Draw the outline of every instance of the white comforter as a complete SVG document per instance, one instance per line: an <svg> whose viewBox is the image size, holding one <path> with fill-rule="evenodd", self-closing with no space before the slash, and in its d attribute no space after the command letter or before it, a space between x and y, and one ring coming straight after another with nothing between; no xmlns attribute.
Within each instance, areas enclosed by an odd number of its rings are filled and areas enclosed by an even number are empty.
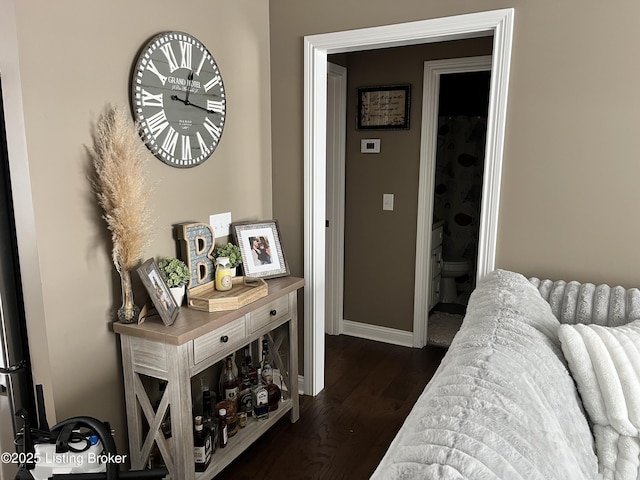
<svg viewBox="0 0 640 480"><path fill-rule="evenodd" d="M557 336L558 322L547 303L532 284L519 274L497 270L489 275L472 295L463 325L437 372L422 394L372 477L376 480L405 479L501 479L543 480L600 479L592 436L578 398L576 389L564 363Z"/></svg>

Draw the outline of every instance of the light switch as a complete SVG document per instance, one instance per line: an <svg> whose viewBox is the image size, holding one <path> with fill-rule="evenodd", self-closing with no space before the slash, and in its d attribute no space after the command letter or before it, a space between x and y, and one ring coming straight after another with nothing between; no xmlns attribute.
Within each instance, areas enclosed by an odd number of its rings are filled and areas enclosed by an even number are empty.
<svg viewBox="0 0 640 480"><path fill-rule="evenodd" d="M389 211L393 211L394 209L394 194L383 194L383 210Z"/></svg>

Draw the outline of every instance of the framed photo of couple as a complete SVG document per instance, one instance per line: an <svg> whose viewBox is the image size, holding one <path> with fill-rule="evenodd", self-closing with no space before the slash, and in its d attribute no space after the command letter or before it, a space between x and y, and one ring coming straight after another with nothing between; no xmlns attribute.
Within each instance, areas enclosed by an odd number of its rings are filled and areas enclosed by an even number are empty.
<svg viewBox="0 0 640 480"><path fill-rule="evenodd" d="M242 254L244 275L249 277L272 278L290 275L288 265L285 258L278 226L276 219L254 223L236 223L232 225L235 240Z"/></svg>
<svg viewBox="0 0 640 480"><path fill-rule="evenodd" d="M148 293L152 302L164 324L168 326L173 324L179 312L179 306L176 302L162 276L154 259L150 258L137 268L140 278Z"/></svg>

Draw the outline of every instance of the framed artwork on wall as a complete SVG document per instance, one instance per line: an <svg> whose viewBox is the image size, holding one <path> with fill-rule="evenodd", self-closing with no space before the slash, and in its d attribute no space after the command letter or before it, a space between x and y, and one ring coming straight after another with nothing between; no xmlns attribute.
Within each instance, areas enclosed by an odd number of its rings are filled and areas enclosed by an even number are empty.
<svg viewBox="0 0 640 480"><path fill-rule="evenodd" d="M249 277L272 278L290 275L288 265L286 261L280 237L279 229L276 219L253 223L237 223L232 225L235 240L241 251L243 260L243 268L245 275Z"/></svg>
<svg viewBox="0 0 640 480"><path fill-rule="evenodd" d="M172 325L179 313L179 307L164 280L154 259L150 258L141 265L137 270L141 280L147 291L159 315L166 326Z"/></svg>
<svg viewBox="0 0 640 480"><path fill-rule="evenodd" d="M364 130L403 129L409 129L410 95L410 85L405 85L386 86L368 87L359 87L357 95L358 102L357 109L357 130Z"/></svg>

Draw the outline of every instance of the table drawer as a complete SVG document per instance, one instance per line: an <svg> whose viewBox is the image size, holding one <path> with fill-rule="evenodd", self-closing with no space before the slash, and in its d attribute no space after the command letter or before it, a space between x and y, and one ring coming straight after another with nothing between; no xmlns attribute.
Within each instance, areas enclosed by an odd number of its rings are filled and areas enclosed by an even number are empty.
<svg viewBox="0 0 640 480"><path fill-rule="evenodd" d="M242 317L213 331L198 338L193 341L194 363L196 364L204 360L225 350L233 350L235 345L242 343L247 335L245 317Z"/></svg>
<svg viewBox="0 0 640 480"><path fill-rule="evenodd" d="M289 313L289 307L288 296L284 296L250 313L249 325L250 333L253 333L273 322L281 318Z"/></svg>

